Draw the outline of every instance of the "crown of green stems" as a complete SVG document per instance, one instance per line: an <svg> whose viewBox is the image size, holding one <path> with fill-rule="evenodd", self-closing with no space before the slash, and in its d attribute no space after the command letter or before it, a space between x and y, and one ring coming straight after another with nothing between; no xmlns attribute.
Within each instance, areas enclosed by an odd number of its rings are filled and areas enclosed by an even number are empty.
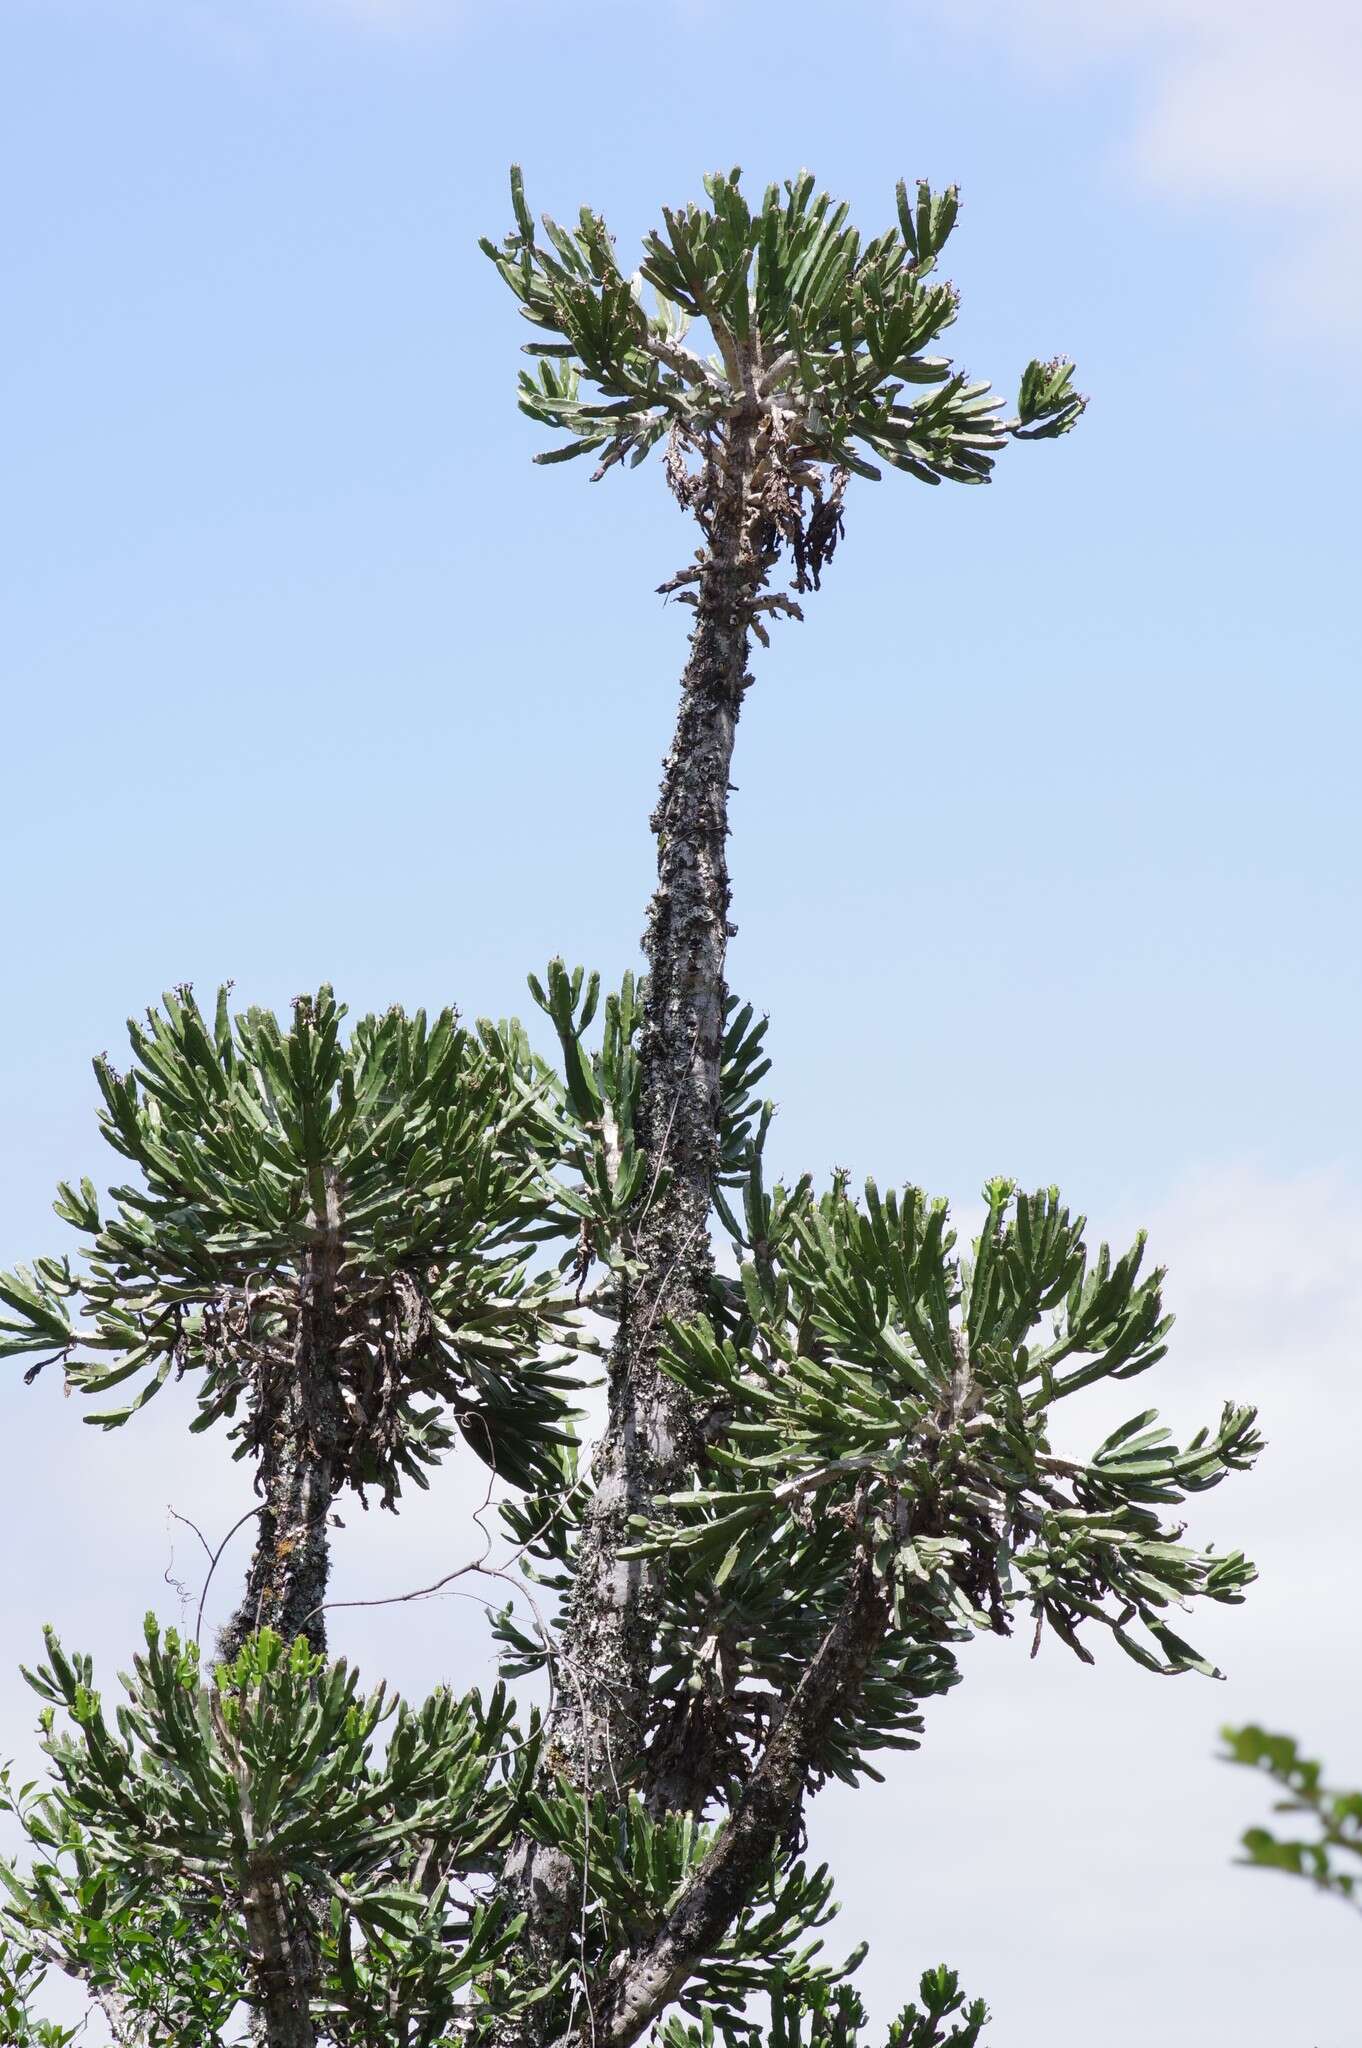
<svg viewBox="0 0 1362 2048"><path fill-rule="evenodd" d="M569 229L544 214L538 235L516 166L510 175L515 227L502 244L481 243L543 338L524 344L539 366L520 375L521 409L573 438L535 458L550 463L599 452L598 476L623 459L635 465L670 432L699 445L738 414L768 419L800 456L875 479L887 463L930 483L984 481L1007 438L1048 438L1068 432L1085 408L1067 360L1032 361L1023 373L1015 416L1001 418L1002 401L932 350L957 315L958 292L933 274L959 213L957 187L936 194L921 180L913 199L900 181L895 224L867 242L848 222L848 205L816 192L810 172L767 190L755 211L743 196L739 169L705 177L709 205L663 210L663 229L648 233L638 269L626 277L603 218L586 207ZM693 322L712 347L702 354L685 341Z"/></svg>
<svg viewBox="0 0 1362 2048"><path fill-rule="evenodd" d="M543 1348L564 1335L571 1304L551 1278L528 1272L529 1248L543 1229L542 1165L556 1147L545 1084L518 1031L468 1033L453 1013L367 1016L342 1040L343 1010L328 987L295 1002L290 1028L258 1008L232 1017L225 988L210 1019L183 988L128 1027L133 1063L120 1074L105 1056L96 1061L103 1138L136 1172L101 1205L92 1181L61 1185L55 1211L85 1239L84 1261L48 1257L0 1276L0 1355L40 1354L29 1374L60 1358L70 1388L103 1402L114 1389L136 1384L133 1396L85 1418L110 1429L126 1422L174 1373L194 1378L200 1430L228 1418L241 1455L254 1448L255 1396L288 1359L307 1294L306 1262L331 1227L341 1239L334 1348L347 1420L337 1462L345 1484L379 1487L390 1503L406 1478L419 1484L458 1431L501 1476L523 1484L558 1468L549 1454L565 1440L563 1361Z"/></svg>

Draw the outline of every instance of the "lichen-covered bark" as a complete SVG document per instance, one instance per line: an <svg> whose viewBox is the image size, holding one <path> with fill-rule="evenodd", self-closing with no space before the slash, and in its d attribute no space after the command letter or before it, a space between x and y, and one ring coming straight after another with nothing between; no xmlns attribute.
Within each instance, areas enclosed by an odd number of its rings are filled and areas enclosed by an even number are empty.
<svg viewBox="0 0 1362 2048"><path fill-rule="evenodd" d="M657 881L643 938L647 967L636 1139L648 1163L648 1194L631 1226L629 1250L635 1273L627 1288L610 1367L608 1421L593 1464L593 1493L580 1544L563 1645L574 1679L562 1688L553 1736L555 1757L579 1785L601 1789L639 1776L656 1619L653 1563L619 1557L634 1534L629 1521L675 1487L697 1448L686 1398L657 1362L668 1322L703 1312L713 1267L709 1225L718 1147L730 889L726 850L731 763L747 669L751 608L763 572L750 544L748 486L753 429L739 419L727 431L675 731L652 824L657 840Z"/></svg>
<svg viewBox="0 0 1362 2048"><path fill-rule="evenodd" d="M317 1652L325 1649L324 1603L329 1569L328 1515L338 1479L345 1420L337 1364L339 1338L337 1290L341 1248L340 1196L333 1176L327 1176L326 1215L313 1221L318 1235L300 1263L293 1344L287 1361L266 1367L268 1378L260 1390L258 1491L262 1499L255 1545L242 1601L218 1638L219 1657L230 1661L253 1630L267 1626L289 1642L301 1634Z"/></svg>
<svg viewBox="0 0 1362 2048"><path fill-rule="evenodd" d="M309 1934L290 1903L285 1882L273 1859L264 1853L252 1856L243 1897L243 1913L256 1992L255 2008L266 2048L314 2048L316 2037L309 2004L316 1969Z"/></svg>
<svg viewBox="0 0 1362 2048"><path fill-rule="evenodd" d="M678 717L652 822L657 841L657 881L643 938L647 967L635 1137L648 1163L647 1193L630 1225L631 1278L625 1286L609 1374L607 1424L593 1461L593 1487L576 1555L573 1589L563 1631L564 1673L549 1734L548 1762L588 1793L650 1782L644 1750L657 1616L655 1562L620 1557L636 1533L630 1523L676 1487L698 1448L687 1400L658 1364L668 1320L691 1318L704 1310L713 1268L709 1223L718 1150L730 887L726 851L731 763L747 670L752 608L765 568L753 545L749 491L754 422L731 419L718 460ZM546 1974L556 1967L575 1908L579 1876L568 1857L524 1843L508 1868L527 1916L526 1939ZM552 2016L541 2006L526 2019L524 2038L541 2035Z"/></svg>
<svg viewBox="0 0 1362 2048"><path fill-rule="evenodd" d="M93 2002L103 2016L108 2027L114 2048L142 2048L145 2041L145 2031L130 2012L126 2003L115 1990L106 1989L92 1993Z"/></svg>
<svg viewBox="0 0 1362 2048"><path fill-rule="evenodd" d="M266 1625L290 1643L301 1635L317 1653L326 1650L324 1604L329 1568L328 1515L340 1471L345 1421L338 1367L340 1332L338 1294L342 1244L341 1189L329 1169L325 1177L325 1201L308 1220L315 1235L299 1266L293 1345L260 1390L258 1489L263 1498L244 1598L218 1639L219 1658L230 1661L253 1631ZM241 1903L250 1956L258 2031L267 2048L315 2048L311 2008L317 1965L309 1905L286 1882L266 1843L253 1844L245 1868ZM251 1832L250 1786L243 1761L238 1760L239 1789L248 1840Z"/></svg>

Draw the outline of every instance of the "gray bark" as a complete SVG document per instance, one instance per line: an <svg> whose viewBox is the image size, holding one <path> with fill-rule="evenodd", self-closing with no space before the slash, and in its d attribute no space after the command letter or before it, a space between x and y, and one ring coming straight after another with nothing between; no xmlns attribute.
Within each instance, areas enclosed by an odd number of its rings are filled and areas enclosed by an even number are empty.
<svg viewBox="0 0 1362 2048"><path fill-rule="evenodd" d="M345 1419L338 1372L339 1323L338 1278L342 1255L341 1191L330 1168L325 1171L325 1204L308 1218L314 1237L300 1263L295 1324L290 1355L272 1367L260 1392L258 1489L262 1496L256 1542L242 1602L218 1638L218 1657L229 1662L254 1630L268 1626L289 1643L301 1635L319 1654L326 1650L324 1605L329 1569L328 1516L340 1471ZM309 1905L287 1882L265 1842L253 1845L244 1874L241 1908L249 1945L258 2026L269 2048L315 2048L311 2008L317 1968ZM243 1813L250 1832L250 1787L240 1762L237 1770Z"/></svg>
<svg viewBox="0 0 1362 2048"><path fill-rule="evenodd" d="M677 722L652 823L657 841L657 881L643 937L647 968L635 1138L648 1164L647 1193L629 1233L633 1274L625 1286L609 1372L607 1424L593 1462L593 1488L577 1550L573 1589L562 1637L563 1672L549 1734L548 1763L589 1794L648 1780L645 1744L657 1617L657 1564L619 1555L637 1534L630 1522L679 1485L699 1446L687 1400L658 1364L667 1324L703 1313L714 1265L708 1225L718 1150L730 887L726 848L732 754L747 673L751 608L765 572L752 540L749 488L754 422L730 420L719 462ZM569 1858L525 1842L507 1865L528 1921L525 1938L546 1976L558 1964L574 1915L580 1877ZM551 2015L541 2006L525 2021L526 2039L540 2037Z"/></svg>
<svg viewBox="0 0 1362 2048"><path fill-rule="evenodd" d="M256 1992L256 2010L268 2048L315 2048L316 2037L309 2005L316 1970L310 1938L289 1897L284 1877L266 1852L251 1856L243 1896L243 1913Z"/></svg>
<svg viewBox="0 0 1362 2048"><path fill-rule="evenodd" d="M657 881L643 938L647 967L636 1140L648 1164L649 1194L631 1228L629 1251L636 1273L627 1289L610 1366L608 1422L595 1459L593 1492L579 1548L563 1652L570 1669L552 1734L556 1760L583 1789L613 1787L638 1777L647 1714L656 1618L656 1564L619 1557L633 1536L629 1521L676 1487L698 1449L687 1399L658 1365L667 1323L704 1313L713 1266L709 1223L718 1150L730 887L726 851L731 762L748 665L750 608L763 573L750 541L747 481L753 429L738 419L728 429L676 727L652 824L657 840Z"/></svg>
<svg viewBox="0 0 1362 2048"><path fill-rule="evenodd" d="M318 1653L326 1649L324 1603L329 1571L328 1515L336 1487L345 1420L336 1362L339 1344L337 1282L341 1253L340 1195L334 1177L328 1169L325 1216L311 1219L318 1234L300 1264L294 1339L288 1360L268 1366L260 1394L258 1490L263 1500L243 1599L218 1638L218 1656L229 1662L254 1630L267 1626L289 1642L301 1634Z"/></svg>
<svg viewBox="0 0 1362 2048"><path fill-rule="evenodd" d="M146 2034L130 2013L125 2002L117 1992L110 1990L93 1992L93 2002L103 2015L109 2028L111 2040L117 2048L141 2048Z"/></svg>

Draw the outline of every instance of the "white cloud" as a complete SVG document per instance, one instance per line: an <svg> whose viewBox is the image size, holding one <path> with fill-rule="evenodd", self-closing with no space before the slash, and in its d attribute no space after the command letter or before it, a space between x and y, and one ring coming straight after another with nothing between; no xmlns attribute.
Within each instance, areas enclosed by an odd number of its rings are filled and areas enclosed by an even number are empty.
<svg viewBox="0 0 1362 2048"><path fill-rule="evenodd" d="M1141 68L1133 130L1117 145L1132 168L1153 187L1185 199L1217 198L1262 210L1272 247L1271 276L1292 288L1285 325L1300 321L1342 334L1362 327L1362 14L1355 0L1298 0L1289 8L1259 0L973 0L967 15L993 29L1001 21L1019 49L1050 73L1061 59L1135 58Z"/></svg>

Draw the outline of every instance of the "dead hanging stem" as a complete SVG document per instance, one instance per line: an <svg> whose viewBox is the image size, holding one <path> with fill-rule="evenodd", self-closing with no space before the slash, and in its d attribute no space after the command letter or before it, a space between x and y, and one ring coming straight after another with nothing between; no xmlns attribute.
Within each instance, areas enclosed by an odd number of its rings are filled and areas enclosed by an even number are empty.
<svg viewBox="0 0 1362 2048"><path fill-rule="evenodd" d="M195 1627L195 1645L200 1643L202 1621L207 1595L219 1562L233 1536L249 1521L262 1512L262 1504L256 1504L250 1508L233 1523L215 1549L211 1548L197 1524L168 1505L167 1511L172 1518L192 1530L199 1540L209 1560L208 1569L200 1591Z"/></svg>
<svg viewBox="0 0 1362 2048"><path fill-rule="evenodd" d="M396 1457L404 1431L403 1405L412 1392L433 1391L442 1366L425 1273L412 1266L367 1279L357 1259L345 1258L336 1272L332 1307L335 1341L332 1355L341 1414L337 1443L332 1448L336 1490L352 1482L367 1507L355 1468L377 1464L384 1473L382 1506L396 1508ZM243 1434L247 1447L259 1455L276 1425L277 1411L292 1372L300 1317L305 1313L304 1292L292 1275L255 1273L224 1285L202 1311L202 1342L207 1364L226 1384L246 1378L252 1407Z"/></svg>
<svg viewBox="0 0 1362 2048"><path fill-rule="evenodd" d="M790 416L762 396L765 377L748 402L748 411L757 417L744 489L743 546L756 571L743 619L763 645L770 645L762 614L804 619L796 596L817 589L844 533L843 501L850 471L828 465L798 441ZM677 419L670 429L663 464L666 481L678 504L697 519L709 545L698 551L695 559L657 587L658 594L697 606L713 555L714 515L726 485L727 444L710 429L699 433ZM766 592L767 581L787 549L792 569L788 592Z"/></svg>

